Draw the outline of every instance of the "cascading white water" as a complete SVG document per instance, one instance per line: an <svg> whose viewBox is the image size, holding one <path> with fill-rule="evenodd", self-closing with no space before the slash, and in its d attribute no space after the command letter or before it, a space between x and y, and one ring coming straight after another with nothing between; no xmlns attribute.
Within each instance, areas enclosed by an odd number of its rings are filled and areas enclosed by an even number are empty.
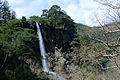
<svg viewBox="0 0 120 80"><path fill-rule="evenodd" d="M39 38L39 42L41 55L43 57L42 61L43 69L44 72L48 72L49 71L48 68L46 60L45 52L46 54L44 44L41 32L38 22L36 22L37 30Z"/></svg>
<svg viewBox="0 0 120 80"><path fill-rule="evenodd" d="M41 32L38 22L36 22L37 29L39 40L40 50L42 58L43 56L42 63L43 67L43 71L55 76L58 80L66 80L64 78L58 75L54 72L50 72L52 71L49 72L49 71L47 64L45 53L46 53L45 50L44 44Z"/></svg>

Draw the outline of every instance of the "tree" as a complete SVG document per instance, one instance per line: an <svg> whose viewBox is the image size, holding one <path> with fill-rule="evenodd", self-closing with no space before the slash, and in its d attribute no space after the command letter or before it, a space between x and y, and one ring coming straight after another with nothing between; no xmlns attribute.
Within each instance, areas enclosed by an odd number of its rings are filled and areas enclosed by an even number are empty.
<svg viewBox="0 0 120 80"><path fill-rule="evenodd" d="M31 15L30 20L34 21L37 21L39 17L40 16L32 16Z"/></svg>
<svg viewBox="0 0 120 80"><path fill-rule="evenodd" d="M72 33L74 33L76 29L75 28L73 20L67 15L65 11L61 10L61 8L57 5L53 5L48 11L48 18L49 24L53 27L64 29L70 31Z"/></svg>
<svg viewBox="0 0 120 80"><path fill-rule="evenodd" d="M26 17L22 16L22 21L21 19L22 23L22 27L24 27L25 28L29 26L29 23L25 20L27 20Z"/></svg>
<svg viewBox="0 0 120 80"><path fill-rule="evenodd" d="M58 15L60 15L61 10L60 6L56 5L54 5L49 9L48 13L48 17L54 16L54 17Z"/></svg>
<svg viewBox="0 0 120 80"><path fill-rule="evenodd" d="M30 80L41 80L41 78L45 79L43 78L45 77L41 77L37 78L37 76L32 72L31 71L29 67L29 65L26 61L27 59L31 59L35 61L41 61L41 58L39 52L39 48L37 36L35 34L34 30L31 29L18 27L15 25L16 27L11 26L10 28L9 25L9 24L3 27L0 27L0 73L1 77L0 75L0 80L27 80L25 79ZM44 80L50 80L48 78ZM17 22L18 24L18 21Z"/></svg>
<svg viewBox="0 0 120 80"><path fill-rule="evenodd" d="M101 52L100 52L98 60L99 59L101 58L101 60L104 59L108 59L111 63L115 63L111 65L113 66L107 67L103 67L103 65L99 64L100 65L102 69L117 68L119 68L120 70L120 67L118 63L120 50L119 52L120 42L120 36L119 38L120 34L120 11L119 13L120 9L120 1L118 0L94 0L99 3L103 6L104 11L103 15L104 13L104 16L102 20L100 22L98 15L96 15L96 18L101 27L102 31L103 29L104 35L103 33L104 39L100 40L101 39L97 39L95 40L99 41L104 44L107 48L106 48Z"/></svg>
<svg viewBox="0 0 120 80"><path fill-rule="evenodd" d="M11 13L11 19L16 19L16 12L12 10Z"/></svg>
<svg viewBox="0 0 120 80"><path fill-rule="evenodd" d="M15 12L10 10L9 3L5 0L6 1L1 2L3 1L0 1L0 18L4 20L6 20L15 19L16 17L15 18L16 13Z"/></svg>
<svg viewBox="0 0 120 80"><path fill-rule="evenodd" d="M42 17L47 17L48 15L48 11L49 10L45 9L41 11L43 12L41 16Z"/></svg>

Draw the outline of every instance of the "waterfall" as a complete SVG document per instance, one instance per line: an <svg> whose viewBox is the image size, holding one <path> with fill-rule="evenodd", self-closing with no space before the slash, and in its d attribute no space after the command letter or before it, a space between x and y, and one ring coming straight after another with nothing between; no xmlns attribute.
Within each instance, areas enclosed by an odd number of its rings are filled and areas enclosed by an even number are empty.
<svg viewBox="0 0 120 80"><path fill-rule="evenodd" d="M42 58L43 57L42 61L43 71L48 73L54 76L59 80L65 80L65 79L54 72L50 71L49 70L47 64L45 53L46 53L45 50L43 39L40 28L38 22L36 22L37 29L39 40L40 50Z"/></svg>
<svg viewBox="0 0 120 80"><path fill-rule="evenodd" d="M43 56L42 62L43 70L44 72L48 72L49 71L48 68L46 60L45 52L46 54L44 44L41 32L38 22L36 22L37 29L39 40L40 50L42 58Z"/></svg>

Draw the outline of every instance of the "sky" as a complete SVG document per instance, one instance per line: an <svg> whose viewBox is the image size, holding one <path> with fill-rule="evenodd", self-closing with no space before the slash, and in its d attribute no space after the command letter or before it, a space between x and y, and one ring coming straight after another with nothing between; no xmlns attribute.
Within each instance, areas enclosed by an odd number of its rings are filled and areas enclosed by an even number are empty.
<svg viewBox="0 0 120 80"><path fill-rule="evenodd" d="M17 16L17 18L21 18L22 16L26 16L28 18L31 16L35 15L40 16L42 12L43 9L48 9L53 5L59 5L63 11L64 9L70 17L74 20L74 22L80 23L90 26L94 26L96 25L95 20L96 22L95 16L95 12L97 9L98 5L99 4L92 0L6 0L8 1L11 8L12 9L16 12Z"/></svg>

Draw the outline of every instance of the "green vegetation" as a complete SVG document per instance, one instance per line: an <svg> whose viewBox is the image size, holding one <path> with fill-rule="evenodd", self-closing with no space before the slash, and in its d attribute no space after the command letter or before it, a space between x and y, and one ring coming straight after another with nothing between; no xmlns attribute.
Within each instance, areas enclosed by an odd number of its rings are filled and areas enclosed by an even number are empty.
<svg viewBox="0 0 120 80"><path fill-rule="evenodd" d="M92 80L102 80L101 76L100 78L98 73L102 72L100 64L105 68L107 64L110 61L106 58L100 58L100 60L98 60L100 55L100 52L106 49L107 47L101 42L95 39L99 39L104 40L103 31L97 28L93 28L88 26L76 23L68 16L66 12L62 10L59 6L55 5L54 5L48 10L49 9L44 9L42 14L41 17L37 16L31 16L29 20L28 20L24 17L21 18L23 19L15 19L15 14L10 12L7 2L1 2L0 4L4 4L2 5L6 7L4 11L0 6L0 10L4 12L0 12L3 16L0 16L5 20L0 20L0 80L49 80L49 79L48 75L43 72L40 72L40 75L36 74L30 67L32 65L27 63L27 60L31 60L36 63L39 62L41 68L42 67L41 62L42 57L41 56L39 51L39 47L38 38L36 33L36 29L35 22L39 22L42 32L45 44L46 50L48 52L55 52L55 48L59 49L66 60L67 63L64 64L69 65L73 64L76 65L80 68L80 75L83 79L83 80L87 79ZM106 35L110 40L111 37L114 38L113 42L120 34L118 33L115 33ZM104 53L111 54L112 52L111 48ZM91 74L90 78L89 78L88 77L89 72ZM99 76L94 76L97 74ZM84 71L85 73L81 72Z"/></svg>
<svg viewBox="0 0 120 80"><path fill-rule="evenodd" d="M36 78L35 74L32 73L30 69L28 64L26 62L27 59L31 59L37 62L37 61L41 61L41 58L39 52L39 46L37 35L36 35L34 30L27 28L25 28L17 27L17 24L15 23L19 23L19 20L11 20L13 21L9 21L7 25L6 23L6 26L4 26L0 27L0 67L1 65L0 70L0 75L1 75L0 79L3 80L25 80L23 79L32 80L39 80L39 78ZM12 26L13 25L15 26Z"/></svg>
<svg viewBox="0 0 120 80"><path fill-rule="evenodd" d="M45 74L40 72L41 76L38 76L35 72L31 70L30 65L31 67L32 62L39 62L40 67L41 65L41 60L42 58L39 51L39 43L37 35L34 29L33 30L33 25L32 23L30 24L27 22L25 17L21 17L23 18L21 20L15 19L15 13L14 11L10 11L8 2L6 1L2 1L4 2L0 2L0 36L0 76L0 80L49 80L48 76ZM30 64L29 61L32 60L32 61Z"/></svg>
<svg viewBox="0 0 120 80"><path fill-rule="evenodd" d="M15 19L16 17L15 18L16 13L12 10L10 10L9 4L6 0L4 1L0 1L0 19L7 20Z"/></svg>
<svg viewBox="0 0 120 80"><path fill-rule="evenodd" d="M69 51L69 50L71 46L70 44L75 37L78 37L76 36L77 32L77 31L74 24L75 24L71 18L67 15L65 11L61 10L61 8L59 6L55 5L53 5L49 10L45 9L44 11L43 9L43 15L42 13L41 17L36 16L32 16L31 15L30 20L39 22L40 24L41 22L41 27L42 27L44 31L43 32L47 34L45 35L44 36L45 42L47 45L45 46L49 47L46 49L51 49L51 48L53 49L49 51L55 52L54 51L54 47L59 47L57 48L62 49L62 52L66 52ZM50 34L51 36L48 35Z"/></svg>

